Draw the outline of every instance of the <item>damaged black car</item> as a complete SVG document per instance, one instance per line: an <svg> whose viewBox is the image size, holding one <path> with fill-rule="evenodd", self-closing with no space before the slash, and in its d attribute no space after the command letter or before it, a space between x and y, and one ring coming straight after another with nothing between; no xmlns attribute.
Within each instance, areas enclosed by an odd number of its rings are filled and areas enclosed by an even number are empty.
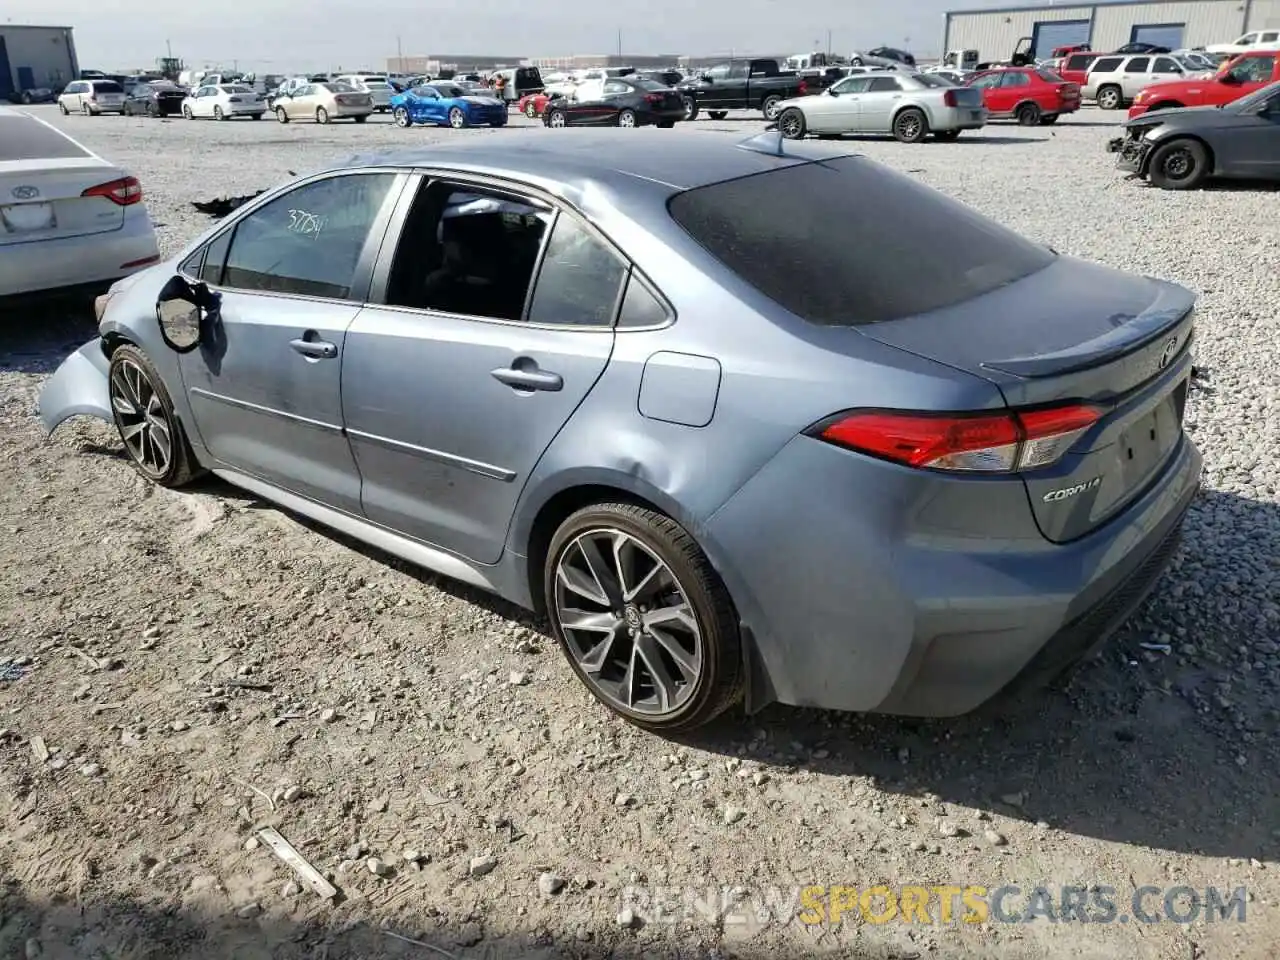
<svg viewBox="0 0 1280 960"><path fill-rule="evenodd" d="M1117 167L1162 189L1185 190L1202 186L1209 178L1280 181L1280 82L1276 82L1224 106L1161 109L1129 120L1123 125L1127 135L1110 140L1106 148L1117 155Z"/></svg>

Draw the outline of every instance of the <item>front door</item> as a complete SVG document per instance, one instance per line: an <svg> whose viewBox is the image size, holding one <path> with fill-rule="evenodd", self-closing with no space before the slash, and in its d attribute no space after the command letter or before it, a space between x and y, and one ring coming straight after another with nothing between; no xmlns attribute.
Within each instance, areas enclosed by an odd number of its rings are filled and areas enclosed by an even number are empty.
<svg viewBox="0 0 1280 960"><path fill-rule="evenodd" d="M363 481L363 508L368 519L480 563L499 560L517 500L538 460L604 372L613 347L612 321L626 270L623 261L578 218L537 197L443 180L425 181L414 198L402 198L403 222L394 248L389 234L378 273L388 270L385 282L376 279L369 300L385 305L363 309L348 331L342 383L343 414Z"/></svg>
<svg viewBox="0 0 1280 960"><path fill-rule="evenodd" d="M201 262L188 261L183 268L207 282L221 297L220 307L200 348L181 357L181 370L200 438L220 465L236 469L312 500L359 515L359 476L343 429L340 385L347 329L359 311L384 229L406 177L388 172L352 172L310 181L255 209L207 244Z"/></svg>
<svg viewBox="0 0 1280 960"><path fill-rule="evenodd" d="M840 80L823 94L806 99L804 112L810 131L817 133L855 133L861 131L860 102L870 83L871 78L863 76L852 76Z"/></svg>
<svg viewBox="0 0 1280 960"><path fill-rule="evenodd" d="M993 72L979 75L971 80L968 85L973 88L981 91L984 105L991 114L1007 113L1012 107L1013 100L1006 95L1002 95L1000 88L1001 72Z"/></svg>
<svg viewBox="0 0 1280 960"><path fill-rule="evenodd" d="M1263 102L1255 104L1230 127L1221 130L1215 153L1215 168L1225 175L1259 179L1280 179L1280 92L1276 92Z"/></svg>

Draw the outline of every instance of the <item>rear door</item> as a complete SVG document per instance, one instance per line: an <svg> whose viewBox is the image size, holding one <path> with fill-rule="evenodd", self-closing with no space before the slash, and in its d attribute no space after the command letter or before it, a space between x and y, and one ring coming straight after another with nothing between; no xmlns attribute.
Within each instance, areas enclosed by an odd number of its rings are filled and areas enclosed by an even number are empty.
<svg viewBox="0 0 1280 960"><path fill-rule="evenodd" d="M348 332L342 384L344 419L362 478L362 507L370 520L480 563L498 561L517 499L540 457L604 372L612 351L614 318L626 270L623 260L581 220L540 197L515 190L449 180L425 181L415 196L402 199L403 222L396 244L386 243L370 300L384 304L363 309Z"/></svg>
<svg viewBox="0 0 1280 960"><path fill-rule="evenodd" d="M861 102L871 81L867 76L852 76L841 80L830 88L826 94L805 99L803 111L810 130L816 133L854 133L863 131L861 115Z"/></svg>
<svg viewBox="0 0 1280 960"><path fill-rule="evenodd" d="M1260 179L1280 179L1280 90L1252 109L1239 113L1230 127L1221 127L1216 131L1215 158L1217 169L1228 175Z"/></svg>
<svg viewBox="0 0 1280 960"><path fill-rule="evenodd" d="M29 115L17 112L0 115L0 251L4 246L112 232L123 226L126 207L114 200L106 185L120 180L126 175L49 125Z"/></svg>
<svg viewBox="0 0 1280 960"><path fill-rule="evenodd" d="M997 71L983 74L971 79L967 85L981 91L984 104L991 114L1000 115L1006 114L1012 110L1013 101L1008 95L1008 91L1002 92L1000 86L1002 72Z"/></svg>
<svg viewBox="0 0 1280 960"><path fill-rule="evenodd" d="M1128 59L1121 69L1119 76L1119 80L1124 98L1129 101L1134 98L1140 90L1151 82L1149 74L1153 58L1149 56L1136 56Z"/></svg>
<svg viewBox="0 0 1280 960"><path fill-rule="evenodd" d="M366 296L372 264L406 175L386 171L362 170L312 179L253 209L184 263L184 273L207 282L222 298L211 333L200 349L180 356L182 376L201 440L219 463L325 505L359 516L359 479L351 449L343 433L340 380L346 333Z"/></svg>
<svg viewBox="0 0 1280 960"><path fill-rule="evenodd" d="M868 90L858 98L858 119L859 127L862 131L872 133L882 133L890 131L893 112L903 99L903 89L900 80L895 76L874 76L869 79Z"/></svg>

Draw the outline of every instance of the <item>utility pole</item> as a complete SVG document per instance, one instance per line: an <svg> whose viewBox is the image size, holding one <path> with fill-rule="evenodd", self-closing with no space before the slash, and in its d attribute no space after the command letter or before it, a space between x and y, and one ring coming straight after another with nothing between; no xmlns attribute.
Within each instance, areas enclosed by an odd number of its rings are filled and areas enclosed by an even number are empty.
<svg viewBox="0 0 1280 960"><path fill-rule="evenodd" d="M168 40L166 40L167 55L168 59L172 60L172 51L171 42Z"/></svg>
<svg viewBox="0 0 1280 960"><path fill-rule="evenodd" d="M830 28L827 31L827 54L829 60L832 53L832 32Z"/></svg>
<svg viewBox="0 0 1280 960"><path fill-rule="evenodd" d="M397 72L404 72L405 70L401 38L398 34L397 39Z"/></svg>
<svg viewBox="0 0 1280 960"><path fill-rule="evenodd" d="M620 28L618 28L617 33L617 54L620 59L622 56L622 32Z"/></svg>

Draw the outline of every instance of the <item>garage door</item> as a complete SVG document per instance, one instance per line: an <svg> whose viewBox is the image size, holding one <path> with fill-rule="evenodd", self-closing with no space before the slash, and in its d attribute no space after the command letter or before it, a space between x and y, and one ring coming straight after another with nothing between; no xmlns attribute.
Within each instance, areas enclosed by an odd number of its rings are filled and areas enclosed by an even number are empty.
<svg viewBox="0 0 1280 960"><path fill-rule="evenodd" d="M1152 24L1150 25L1136 25L1132 28L1130 42L1143 42L1166 47L1173 51L1183 47L1184 24Z"/></svg>
<svg viewBox="0 0 1280 960"><path fill-rule="evenodd" d="M1033 29L1033 50L1037 59L1048 58L1054 49L1059 47L1086 43L1090 42L1090 20L1074 20L1072 21L1049 21L1037 23Z"/></svg>

